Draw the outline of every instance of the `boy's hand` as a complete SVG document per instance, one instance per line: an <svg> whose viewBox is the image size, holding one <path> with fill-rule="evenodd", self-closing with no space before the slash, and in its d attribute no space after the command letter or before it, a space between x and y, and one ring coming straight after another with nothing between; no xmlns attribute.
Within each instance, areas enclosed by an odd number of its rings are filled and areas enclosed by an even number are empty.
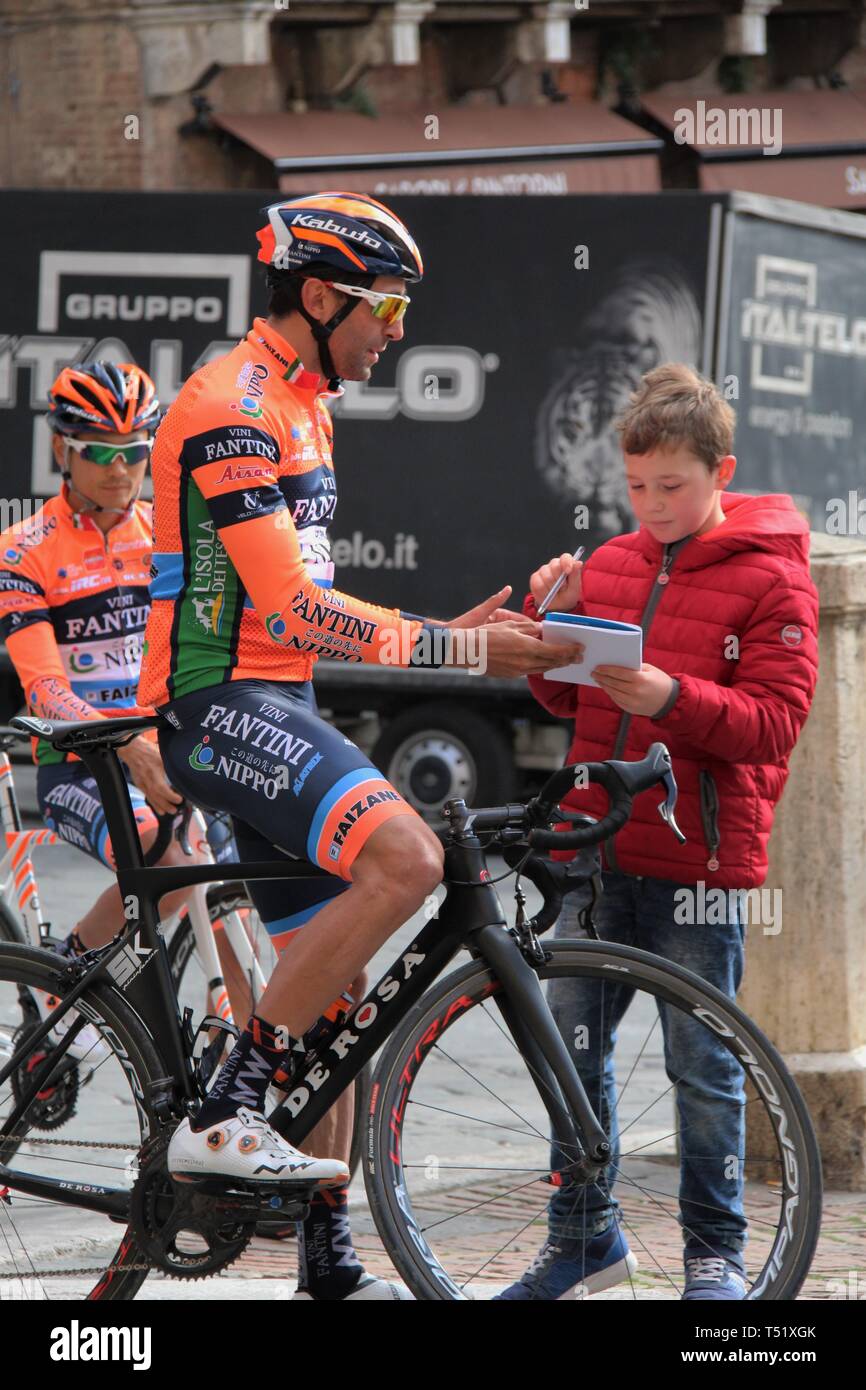
<svg viewBox="0 0 866 1390"><path fill-rule="evenodd" d="M598 684L622 710L628 713L653 717L664 706L673 688L673 678L663 671L647 663L643 663L638 671L612 665L600 665L590 673Z"/></svg>
<svg viewBox="0 0 866 1390"><path fill-rule="evenodd" d="M530 579L530 589L537 608L563 572L569 576L558 592L554 601L555 611L571 611L580 602L582 590L581 581L582 561L575 561L572 554L566 553L554 558L534 572Z"/></svg>

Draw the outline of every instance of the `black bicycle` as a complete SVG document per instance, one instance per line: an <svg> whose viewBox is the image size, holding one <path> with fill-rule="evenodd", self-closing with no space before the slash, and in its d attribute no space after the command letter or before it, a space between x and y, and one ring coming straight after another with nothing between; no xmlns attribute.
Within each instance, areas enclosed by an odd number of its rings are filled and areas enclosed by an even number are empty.
<svg viewBox="0 0 866 1390"><path fill-rule="evenodd" d="M588 764L585 773L611 797L603 819L562 815L556 805L574 783L574 767L555 773L532 801L476 811L455 800L446 806L444 899L344 1023L299 1062L285 1099L268 1119L298 1147L380 1047L367 1118L363 1167L372 1213L386 1253L417 1298L452 1300L492 1296L520 1272L545 1238L547 1206L555 1185L577 1206L602 1187L616 1192L616 1217L639 1265L612 1296L676 1299L682 1291L682 1231L678 1221L677 1088L700 1078L666 1075L654 1006L677 1007L724 1044L741 1070L748 1128L744 1206L749 1223L749 1299L794 1299L808 1272L820 1221L820 1160L805 1104L776 1050L742 1011L696 976L656 956L589 938L541 943L567 894L595 879L591 865L548 861L537 850L593 847L623 827L636 794L665 785L660 812L675 834L676 789L666 748L656 743L641 762ZM174 1184L166 1169L166 1149L176 1123L199 1104L223 1047L216 1021L180 1013L157 908L163 893L231 874L245 880L299 877L321 872L300 861L149 869L143 861L117 748L159 719L130 718L75 725L22 718L18 725L81 757L99 783L130 926L107 949L64 966L46 952L8 943L0 951L0 1279L30 1281L47 1297L132 1298L151 1270L183 1279L218 1274L240 1257L258 1223L302 1215L309 1193L275 1184L264 1191L230 1183ZM606 1133L588 1102L577 1045L560 1036L547 1005L543 982L591 981L604 1018L607 993L627 987L636 1021L610 1050L605 1067L617 1086L618 1133ZM508 926L486 857L501 852L516 880L516 922ZM99 1048L88 1073L68 1052L85 1027L93 1030ZM58 1114L48 1106L74 1075L77 1094ZM44 1022L35 1002L40 991L62 1001ZM522 881L533 884L541 903L529 918ZM443 979L437 977L462 949L471 959Z"/></svg>

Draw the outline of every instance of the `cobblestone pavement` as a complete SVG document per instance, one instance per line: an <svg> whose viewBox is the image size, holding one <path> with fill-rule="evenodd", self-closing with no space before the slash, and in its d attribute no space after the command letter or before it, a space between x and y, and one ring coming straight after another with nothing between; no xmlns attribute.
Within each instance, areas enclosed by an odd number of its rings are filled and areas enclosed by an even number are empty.
<svg viewBox="0 0 866 1390"><path fill-rule="evenodd" d="M866 1202L860 1193L828 1193L816 1258L798 1300L866 1300ZM294 1241L255 1240L231 1272L232 1280L276 1280L287 1285L281 1297L289 1297L288 1287L295 1288L296 1258ZM544 1237L544 1220L540 1219L486 1271L490 1286L477 1286L479 1297L487 1297L521 1275ZM656 1260L674 1276L681 1276L680 1244L669 1220L653 1218L652 1202L645 1200L641 1214L641 1234ZM391 1279L399 1279L378 1238L365 1202L355 1200L353 1221L354 1243L368 1270ZM626 1300L633 1297L678 1298L678 1290L671 1286L659 1288L662 1279L647 1280L638 1269L634 1289L627 1283L593 1296L591 1301ZM525 1198L516 1196L502 1204L503 1228L508 1234L524 1223ZM444 1240L437 1250L446 1268L466 1267L467 1244L454 1247ZM460 1205L478 1198L471 1188L461 1188L449 1192L448 1204ZM482 1258L487 1258L489 1243L484 1240ZM253 1297L268 1297L258 1292Z"/></svg>

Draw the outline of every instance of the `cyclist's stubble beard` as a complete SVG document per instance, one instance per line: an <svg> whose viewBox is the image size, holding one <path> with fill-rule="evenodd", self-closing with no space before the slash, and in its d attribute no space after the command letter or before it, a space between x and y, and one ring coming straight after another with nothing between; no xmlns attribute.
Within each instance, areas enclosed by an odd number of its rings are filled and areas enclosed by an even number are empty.
<svg viewBox="0 0 866 1390"><path fill-rule="evenodd" d="M363 311L366 306L362 304L334 331L329 341L331 355L337 375L342 379L352 381L366 381L370 379L377 361L375 354L381 355L388 345L389 340L385 333L385 326L368 314L364 316Z"/></svg>

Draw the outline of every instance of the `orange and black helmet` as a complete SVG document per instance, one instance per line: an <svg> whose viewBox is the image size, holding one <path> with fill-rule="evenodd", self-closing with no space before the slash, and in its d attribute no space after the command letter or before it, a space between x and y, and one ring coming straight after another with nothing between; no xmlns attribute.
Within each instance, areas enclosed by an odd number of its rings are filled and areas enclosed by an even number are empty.
<svg viewBox="0 0 866 1390"><path fill-rule="evenodd" d="M407 228L400 218L383 204L368 196L349 192L322 192L271 205L265 209L269 222L256 234L260 244L258 259L274 269L297 273L314 273L319 268L357 276L393 275L415 282L423 277L423 263L419 249Z"/></svg>
<svg viewBox="0 0 866 1390"><path fill-rule="evenodd" d="M150 433L154 432L160 420L160 408L152 379L135 364L95 361L82 366L70 366L63 369L50 389L48 423L52 430L64 434L74 434L101 430L126 434L145 429Z"/></svg>

